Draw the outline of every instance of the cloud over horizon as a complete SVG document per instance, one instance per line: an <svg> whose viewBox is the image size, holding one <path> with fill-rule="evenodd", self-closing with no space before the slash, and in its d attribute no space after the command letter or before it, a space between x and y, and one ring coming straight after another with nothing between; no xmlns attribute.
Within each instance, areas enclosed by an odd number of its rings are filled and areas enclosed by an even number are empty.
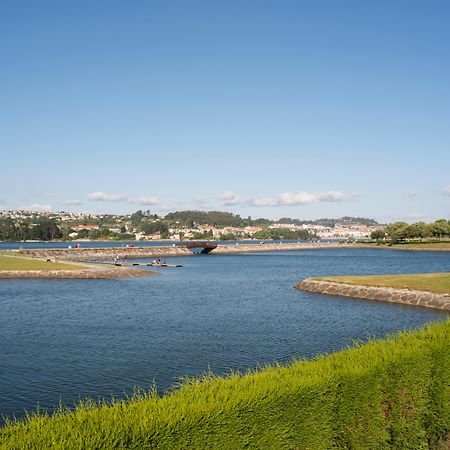
<svg viewBox="0 0 450 450"><path fill-rule="evenodd" d="M127 202L130 200L128 196L124 194L115 194L109 195L103 192L99 191L100 192L93 192L88 194L87 196L89 200L94 201L115 202Z"/></svg>
<svg viewBox="0 0 450 450"><path fill-rule="evenodd" d="M137 203L141 205L147 205L151 206L158 205L160 204L160 200L158 197L154 196L147 195L146 197L145 195L138 198Z"/></svg>
<svg viewBox="0 0 450 450"><path fill-rule="evenodd" d="M234 193L231 191L227 191L220 195L219 201L222 206L234 206L239 205L263 207L289 205L298 205L325 202L349 202L356 201L359 197L357 193L347 194L337 191L329 191L316 193L300 191L301 192L288 192L282 193L275 197L261 198L243 197Z"/></svg>

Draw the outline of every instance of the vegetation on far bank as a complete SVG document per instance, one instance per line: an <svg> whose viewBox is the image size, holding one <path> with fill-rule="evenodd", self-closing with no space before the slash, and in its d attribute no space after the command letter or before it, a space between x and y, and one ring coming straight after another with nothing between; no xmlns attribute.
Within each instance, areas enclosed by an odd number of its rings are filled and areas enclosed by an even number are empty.
<svg viewBox="0 0 450 450"><path fill-rule="evenodd" d="M412 332L404 332L384 341L375 341L310 361L297 361L286 367L276 365L247 375L233 374L226 378L207 375L201 379L186 381L180 389L161 398L154 392L111 404L83 403L72 413L61 408L53 417L42 414L32 415L25 421L13 422L0 429L0 447L9 449L60 448L83 449L136 448L142 449L159 448L169 449L202 448L307 448L311 449L344 448L364 449L375 448L442 448L450 430L450 320Z"/></svg>
<svg viewBox="0 0 450 450"><path fill-rule="evenodd" d="M37 271L64 270L76 270L77 266L73 264L68 264L35 259L19 257L20 256L4 256L0 255L0 270L7 270L30 271L36 270Z"/></svg>
<svg viewBox="0 0 450 450"><path fill-rule="evenodd" d="M357 246L365 246L383 248L388 248L402 250L419 250L417 251L426 250L450 250L450 240L419 240L421 241L413 240L404 241L398 242L394 244L388 241L366 242L360 243L356 243Z"/></svg>
<svg viewBox="0 0 450 450"><path fill-rule="evenodd" d="M431 292L439 294L446 294L450 295L450 271L443 273L411 274L389 275L359 276L340 276L324 277L316 278L321 280L356 285L383 287L389 287L403 289L418 290Z"/></svg>
<svg viewBox="0 0 450 450"><path fill-rule="evenodd" d="M31 212L25 216L16 215L0 217L0 241L20 241L33 240L42 241L82 239L99 240L135 240L137 232L147 236L157 236L161 239L167 239L173 234L185 239L213 239L212 234L208 234L204 226L209 225L216 228L235 227L259 227L264 230L255 239L308 239L315 236L311 233L309 237L301 230L289 230L282 226L288 223L299 226L303 224L329 226L333 226L337 223L377 225L377 222L372 219L345 217L334 219L303 220L287 218L282 218L277 221L263 218L244 218L236 214L220 211L179 211L170 213L163 217L147 211L139 210L130 215L114 215L108 214L96 216L68 217L61 213L35 214ZM251 235L241 231L234 234L232 229L224 231L222 240L247 238ZM276 231L272 231L267 227L275 225ZM194 233L186 234L186 230L194 230ZM60 220L63 215L65 220Z"/></svg>
<svg viewBox="0 0 450 450"><path fill-rule="evenodd" d="M423 239L441 239L450 238L450 221L443 219L441 219L430 223L420 222L409 224L402 222L397 222L390 224L383 229L373 231L370 238L380 241L388 241L392 244L396 244L411 240L418 240L418 242Z"/></svg>

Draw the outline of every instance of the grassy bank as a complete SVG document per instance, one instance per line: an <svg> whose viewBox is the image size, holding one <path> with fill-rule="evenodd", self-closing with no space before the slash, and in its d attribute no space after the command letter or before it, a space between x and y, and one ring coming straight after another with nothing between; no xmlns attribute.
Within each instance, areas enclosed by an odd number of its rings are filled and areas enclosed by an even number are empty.
<svg viewBox="0 0 450 450"><path fill-rule="evenodd" d="M450 242L446 241L444 242L440 241L436 242L406 241L408 242L400 242L396 244L392 244L388 242L375 242L355 243L350 245L356 247L381 248L401 250L433 251L450 251ZM349 246L346 242L345 246Z"/></svg>
<svg viewBox="0 0 450 450"><path fill-rule="evenodd" d="M418 331L403 333L384 341L375 341L311 361L295 362L286 367L269 367L259 372L222 378L210 376L185 384L180 390L161 398L154 395L141 396L129 401L106 405L85 404L72 413L60 412L52 417L36 416L27 421L8 425L0 430L0 446L7 449L56 448L85 449L137 448L163 448L167 449L208 448L238 449L245 448L279 449L283 448L320 449L343 448L366 449L442 448L450 429L450 320Z"/></svg>
<svg viewBox="0 0 450 450"><path fill-rule="evenodd" d="M44 260L37 260L15 256L4 256L0 255L0 270L40 271L61 270L75 270L78 266L72 264L68 264L52 262L48 262Z"/></svg>
<svg viewBox="0 0 450 450"><path fill-rule="evenodd" d="M316 279L322 280L357 285L384 287L389 287L403 289L418 290L432 292L438 294L450 294L450 272L445 273L414 274L363 276L344 276L322 277Z"/></svg>

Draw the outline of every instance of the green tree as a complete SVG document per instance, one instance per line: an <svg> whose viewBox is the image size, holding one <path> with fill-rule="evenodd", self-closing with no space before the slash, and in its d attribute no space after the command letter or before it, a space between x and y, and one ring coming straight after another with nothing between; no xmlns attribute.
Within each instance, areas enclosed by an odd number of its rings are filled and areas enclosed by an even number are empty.
<svg viewBox="0 0 450 450"><path fill-rule="evenodd" d="M55 239L61 238L63 235L57 224L55 220L46 218L38 219L38 223L31 229L31 233L32 239L35 239L45 241L49 241Z"/></svg>
<svg viewBox="0 0 450 450"><path fill-rule="evenodd" d="M164 234L168 234L168 226L166 223L162 222L142 222L138 227L140 231L148 235L159 233L162 235Z"/></svg>
<svg viewBox="0 0 450 450"><path fill-rule="evenodd" d="M376 230L372 231L370 236L372 240L373 239L379 241L384 239L386 236L386 232L383 230Z"/></svg>
<svg viewBox="0 0 450 450"><path fill-rule="evenodd" d="M418 222L410 225L406 228L405 233L406 237L412 239L418 239L425 238L426 237L428 233L427 226L424 222Z"/></svg>
<svg viewBox="0 0 450 450"><path fill-rule="evenodd" d="M438 220L433 223L428 224L428 230L431 236L437 238L449 237L450 235L450 225L448 221L444 219L439 219L441 220Z"/></svg>
<svg viewBox="0 0 450 450"><path fill-rule="evenodd" d="M132 214L131 214L130 218L133 225L134 226L138 226L136 225L140 224L144 217L142 210L139 210Z"/></svg>
<svg viewBox="0 0 450 450"><path fill-rule="evenodd" d="M385 230L389 238L393 244L394 244L402 240L406 237L406 231L408 227L408 224L404 222L396 222L388 225Z"/></svg>

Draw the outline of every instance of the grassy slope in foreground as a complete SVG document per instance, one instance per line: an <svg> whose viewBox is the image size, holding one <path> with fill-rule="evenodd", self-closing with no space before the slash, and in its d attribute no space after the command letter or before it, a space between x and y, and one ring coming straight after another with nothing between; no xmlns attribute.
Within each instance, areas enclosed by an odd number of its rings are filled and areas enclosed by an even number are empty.
<svg viewBox="0 0 450 450"><path fill-rule="evenodd" d="M0 428L0 447L11 449L48 448L94 449L107 448L164 448L168 449L195 448L265 448L269 449L292 448L324 449L337 448L371 449L376 448L440 448L439 443L445 440L450 430L450 320L416 331L399 334L385 341L375 341L310 361L297 361L286 367L271 367L241 376L234 374L227 378L208 377L185 384L180 390L161 398L150 395L111 405L83 405L73 413L61 412L52 417L36 416L27 421Z"/></svg>
<svg viewBox="0 0 450 450"><path fill-rule="evenodd" d="M34 270L39 271L62 270L76 270L80 266L69 264L49 262L42 260L36 260L14 256L0 256L0 270L9 270L32 271Z"/></svg>
<svg viewBox="0 0 450 450"><path fill-rule="evenodd" d="M450 294L450 272L445 273L413 274L389 275L361 276L344 276L320 277L315 279L321 280L348 284L357 285L383 287L389 287L403 289L426 291L438 294Z"/></svg>

